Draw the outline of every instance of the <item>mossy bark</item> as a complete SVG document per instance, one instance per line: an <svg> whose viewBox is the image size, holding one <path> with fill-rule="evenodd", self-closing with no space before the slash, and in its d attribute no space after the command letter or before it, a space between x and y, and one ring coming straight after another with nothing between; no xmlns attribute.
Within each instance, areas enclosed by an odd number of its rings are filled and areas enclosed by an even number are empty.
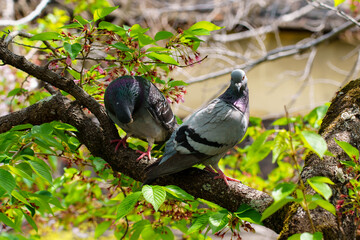
<svg viewBox="0 0 360 240"><path fill-rule="evenodd" d="M333 194L329 201L335 206L340 194L349 194L346 185L354 176L352 172L348 172L339 165L339 160L351 160L336 143L334 139L347 142L358 149L360 149L360 79L350 82L337 93L332 102L320 128L319 133L327 142L329 150L335 157L325 156L322 160L315 154L309 154L306 158L304 167L301 176L304 182L309 178L316 176L325 176L331 179L335 184L331 186ZM311 217L314 223L315 229L323 233L324 239L328 240L337 239L356 239L356 227L355 216L347 214L339 214L335 216L322 208L319 207L311 211ZM287 217L284 223L283 229L279 236L279 239L286 239L295 233L312 232L309 220L304 210L298 204L294 204L283 210L287 211ZM314 195L314 191L309 186L306 193Z"/></svg>

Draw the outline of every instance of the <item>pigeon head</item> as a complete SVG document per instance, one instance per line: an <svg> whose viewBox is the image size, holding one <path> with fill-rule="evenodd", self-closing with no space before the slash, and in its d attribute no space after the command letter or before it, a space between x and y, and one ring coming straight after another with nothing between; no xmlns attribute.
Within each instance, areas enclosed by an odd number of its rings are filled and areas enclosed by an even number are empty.
<svg viewBox="0 0 360 240"><path fill-rule="evenodd" d="M240 69L235 69L231 74L231 84L230 88L234 88L232 89L240 93L242 91L247 87L247 78L244 71Z"/></svg>

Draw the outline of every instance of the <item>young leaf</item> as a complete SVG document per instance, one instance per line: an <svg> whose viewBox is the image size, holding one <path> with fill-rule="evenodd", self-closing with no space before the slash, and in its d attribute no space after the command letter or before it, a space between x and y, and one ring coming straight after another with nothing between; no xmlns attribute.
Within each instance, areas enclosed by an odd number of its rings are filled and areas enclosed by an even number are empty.
<svg viewBox="0 0 360 240"><path fill-rule="evenodd" d="M189 229L188 228L187 234L189 234L195 232L199 230L209 222L209 214L207 213L202 215L201 215L197 218L194 221Z"/></svg>
<svg viewBox="0 0 360 240"><path fill-rule="evenodd" d="M179 64L175 59L170 56L166 54L161 54L153 52L152 52L147 54L146 55L146 56L152 59L160 60L161 61L165 63L176 65L180 65Z"/></svg>
<svg viewBox="0 0 360 240"><path fill-rule="evenodd" d="M64 48L65 50L69 55L72 60L76 60L75 59L78 55L80 52L82 48L82 45L79 43L70 44L66 42L64 44Z"/></svg>
<svg viewBox="0 0 360 240"><path fill-rule="evenodd" d="M105 21L101 21L99 24L99 29L107 29L105 30L116 32L118 35L123 36L127 33L126 32L125 29L119 26L109 22Z"/></svg>
<svg viewBox="0 0 360 240"><path fill-rule="evenodd" d="M10 131L17 131L22 130L29 129L33 127L33 125L28 123L28 124L17 125L17 126L12 127Z"/></svg>
<svg viewBox="0 0 360 240"><path fill-rule="evenodd" d="M117 211L117 219L119 219L125 216L130 212L132 211L134 207L142 193L141 191L137 191L139 192L135 192L127 196L120 204Z"/></svg>
<svg viewBox="0 0 360 240"><path fill-rule="evenodd" d="M274 144L273 148L272 163L275 163L282 153L286 151L288 149L288 145L283 135L285 134L281 132L279 132L276 136L274 140Z"/></svg>
<svg viewBox="0 0 360 240"><path fill-rule="evenodd" d="M346 142L342 141L338 141L335 137L334 139L335 141L345 152L352 160L359 160L359 150L354 147L350 144Z"/></svg>
<svg viewBox="0 0 360 240"><path fill-rule="evenodd" d="M96 226L95 233L95 239L99 238L111 225L112 221L106 221L102 222Z"/></svg>
<svg viewBox="0 0 360 240"><path fill-rule="evenodd" d="M216 213L210 216L209 219L209 224L213 234L219 231L225 227L228 223L229 222L228 213L227 211L223 211Z"/></svg>
<svg viewBox="0 0 360 240"><path fill-rule="evenodd" d="M312 188L317 192L320 194L327 200L330 198L332 194L332 190L331 189L327 184L334 184L331 180L325 177L317 176L315 177L314 177L307 179L307 181Z"/></svg>
<svg viewBox="0 0 360 240"><path fill-rule="evenodd" d="M264 211L262 215L261 220L262 221L270 216L286 204L295 200L293 197L289 196L288 196L278 201L273 203Z"/></svg>
<svg viewBox="0 0 360 240"><path fill-rule="evenodd" d="M62 39L62 38L60 34L56 32L43 32L45 33L40 33L33 36L28 40L39 40L43 41L52 40L58 40Z"/></svg>
<svg viewBox="0 0 360 240"><path fill-rule="evenodd" d="M171 81L169 83L168 81L168 85L171 87L180 86L186 86L189 84L183 81Z"/></svg>
<svg viewBox="0 0 360 240"><path fill-rule="evenodd" d="M112 46L122 51L133 52L135 51L131 49L123 43L119 42L116 43L111 45Z"/></svg>
<svg viewBox="0 0 360 240"><path fill-rule="evenodd" d="M336 7L346 1L344 0L334 0L334 6Z"/></svg>
<svg viewBox="0 0 360 240"><path fill-rule="evenodd" d="M142 189L143 197L144 195L145 200L152 204L155 210L156 212L165 200L166 196L166 192L163 187L155 185L156 186L144 185Z"/></svg>
<svg viewBox="0 0 360 240"><path fill-rule="evenodd" d="M202 21L198 22L191 26L188 30L203 29L204 29L208 31L213 31L218 30L223 28L225 27L220 27L210 22L206 21Z"/></svg>
<svg viewBox="0 0 360 240"><path fill-rule="evenodd" d="M328 211L334 215L336 214L336 210L334 205L333 205L329 202L323 199L322 198L322 197L317 194L313 195L311 201Z"/></svg>
<svg viewBox="0 0 360 240"><path fill-rule="evenodd" d="M167 185L169 186L165 186L164 189L171 194L183 200L194 200L194 197L179 187L174 185Z"/></svg>
<svg viewBox="0 0 360 240"><path fill-rule="evenodd" d="M279 201L283 199L288 196L294 192L297 186L295 183L289 182L284 182L277 185L272 192L272 196L273 196L275 202Z"/></svg>
<svg viewBox="0 0 360 240"><path fill-rule="evenodd" d="M14 189L16 187L16 183L15 179L12 175L12 174L7 171L3 169L0 169L0 187L1 187L5 190L10 194Z"/></svg>
<svg viewBox="0 0 360 240"><path fill-rule="evenodd" d="M154 38L156 42L157 41L167 39L173 37L171 36L175 36L170 32L166 31L161 31L157 33L156 34Z"/></svg>
<svg viewBox="0 0 360 240"><path fill-rule="evenodd" d="M302 131L301 134L302 137L306 146L311 150L314 152L321 158L323 157L327 150L327 146L326 142L320 135L313 132L307 131Z"/></svg>
<svg viewBox="0 0 360 240"><path fill-rule="evenodd" d="M236 216L241 219L249 222L259 224L261 225L261 214L251 207L246 204L242 204L235 213Z"/></svg>
<svg viewBox="0 0 360 240"><path fill-rule="evenodd" d="M142 33L138 33L138 38L140 46L141 47L148 45L153 43L154 41L151 37L147 35Z"/></svg>
<svg viewBox="0 0 360 240"><path fill-rule="evenodd" d="M161 239L164 240L174 240L175 238L175 237L172 231L166 226L162 226L164 227L155 228L155 232L160 235Z"/></svg>
<svg viewBox="0 0 360 240"><path fill-rule="evenodd" d="M17 199L18 200L28 205L30 205L30 204L22 194L15 190L13 190L11 194L11 195Z"/></svg>
<svg viewBox="0 0 360 240"><path fill-rule="evenodd" d="M93 18L94 22L95 22L100 19L103 18L108 15L116 9L119 7L117 6L115 7L106 7L97 9L94 11Z"/></svg>

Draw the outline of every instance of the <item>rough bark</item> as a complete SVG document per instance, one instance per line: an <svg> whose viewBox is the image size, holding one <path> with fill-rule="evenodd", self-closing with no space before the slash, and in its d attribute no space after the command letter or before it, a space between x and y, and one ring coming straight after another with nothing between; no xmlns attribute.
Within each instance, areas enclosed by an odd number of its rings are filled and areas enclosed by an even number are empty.
<svg viewBox="0 0 360 240"><path fill-rule="evenodd" d="M335 157L325 156L322 161L316 154L309 154L305 160L305 165L301 174L303 181L314 176L325 176L331 179L335 184L331 186L333 193L330 201L334 206L339 198L340 194L349 194L345 184L354 176L345 172L338 164L340 160L351 160L336 143L334 139L347 142L360 150L360 79L350 82L338 92L332 102L320 128L319 133L326 140L329 150ZM356 229L355 216L347 215L343 215L339 218L321 208L317 208L311 211L311 215L317 232L321 230L326 240L341 239L347 240L356 238ZM293 234L306 231L312 232L308 219L303 209L294 203L286 209L287 215L283 230L280 235L279 239L286 239ZM308 193L313 194L314 192L309 187Z"/></svg>

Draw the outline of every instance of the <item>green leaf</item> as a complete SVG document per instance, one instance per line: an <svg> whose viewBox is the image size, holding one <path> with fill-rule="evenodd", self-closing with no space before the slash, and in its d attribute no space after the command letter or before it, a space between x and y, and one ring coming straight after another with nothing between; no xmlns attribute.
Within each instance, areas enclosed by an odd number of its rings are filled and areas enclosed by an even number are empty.
<svg viewBox="0 0 360 240"><path fill-rule="evenodd" d="M52 40L61 40L62 38L60 34L56 32L43 32L45 33L40 33L33 36L34 37L32 37L28 39L32 41L35 40L39 40L43 41Z"/></svg>
<svg viewBox="0 0 360 240"><path fill-rule="evenodd" d="M140 46L140 48L147 45L152 44L154 41L151 37L145 34L139 33L138 34L138 38Z"/></svg>
<svg viewBox="0 0 360 240"><path fill-rule="evenodd" d="M179 65L179 64L175 59L170 56L166 54L161 54L153 52L146 54L146 56L152 59L154 59L162 61L164 63L172 64L175 65Z"/></svg>
<svg viewBox="0 0 360 240"><path fill-rule="evenodd" d="M228 212L225 210L226 211L219 212L214 214L209 217L209 224L213 234L219 231L225 227L228 224L229 220L228 216Z"/></svg>
<svg viewBox="0 0 360 240"><path fill-rule="evenodd" d="M52 184L52 180L51 171L49 167L43 160L36 158L32 158L32 160L31 161L27 161L30 165L31 167L37 175L51 184Z"/></svg>
<svg viewBox="0 0 360 240"><path fill-rule="evenodd" d="M345 152L353 161L355 161L359 160L359 150L348 143L343 141L338 141L335 137L334 139L335 141Z"/></svg>
<svg viewBox="0 0 360 240"><path fill-rule="evenodd" d="M196 29L204 29L208 31L213 31L218 30L223 28L225 27L220 27L210 22L206 21L202 21L198 22L191 26L188 30L192 30L192 31Z"/></svg>
<svg viewBox="0 0 360 240"><path fill-rule="evenodd" d="M279 201L283 199L288 196L294 192L297 186L295 183L289 182L284 182L277 185L272 192L272 196L273 196L275 202Z"/></svg>
<svg viewBox="0 0 360 240"><path fill-rule="evenodd" d="M273 214L278 210L284 206L286 204L295 200L293 197L289 196L288 196L276 202L274 202L263 212L261 220L262 221L267 218Z"/></svg>
<svg viewBox="0 0 360 240"><path fill-rule="evenodd" d="M22 194L15 190L13 190L11 194L11 195L17 199L18 200L28 205L30 205L30 204Z"/></svg>
<svg viewBox="0 0 360 240"><path fill-rule="evenodd" d="M189 84L183 81L171 81L169 83L168 81L168 85L171 87L180 86L186 86Z"/></svg>
<svg viewBox="0 0 360 240"><path fill-rule="evenodd" d="M274 143L272 151L273 151L272 159L272 163L275 163L282 153L286 151L288 149L288 145L284 136L285 135L284 132L279 132L276 136L274 140Z"/></svg>
<svg viewBox="0 0 360 240"><path fill-rule="evenodd" d="M95 233L95 237L96 239L100 237L103 233L105 233L106 230L111 226L112 222L113 221L105 221L103 222L102 222L96 226Z"/></svg>
<svg viewBox="0 0 360 240"><path fill-rule="evenodd" d="M331 180L325 177L317 176L315 177L314 177L307 179L307 181L312 188L317 192L320 194L327 200L330 198L332 194L332 190L331 189L327 184L334 184Z"/></svg>
<svg viewBox="0 0 360 240"><path fill-rule="evenodd" d="M17 126L12 127L10 131L17 131L22 130L29 129L33 127L33 125L28 123L28 124L17 125Z"/></svg>
<svg viewBox="0 0 360 240"><path fill-rule="evenodd" d="M76 22L66 25L63 26L59 28L63 29L82 29L83 27L84 26L80 23Z"/></svg>
<svg viewBox="0 0 360 240"><path fill-rule="evenodd" d="M344 0L334 0L334 6L336 7L346 1Z"/></svg>
<svg viewBox="0 0 360 240"><path fill-rule="evenodd" d="M326 142L320 135L313 132L307 131L302 131L301 134L303 140L305 144L305 146L314 152L322 159L327 150L327 146Z"/></svg>
<svg viewBox="0 0 360 240"><path fill-rule="evenodd" d="M59 130L70 131L77 132L77 129L71 125L69 124L56 121L54 121L50 123L52 127Z"/></svg>
<svg viewBox="0 0 360 240"><path fill-rule="evenodd" d="M126 34L126 30L123 28L119 26L109 22L105 21L101 21L98 28L101 29L105 29L109 31L112 31L116 33L121 36L124 36Z"/></svg>
<svg viewBox="0 0 360 240"><path fill-rule="evenodd" d="M23 91L23 88L15 88L9 92L7 96L7 97L11 97L16 95Z"/></svg>
<svg viewBox="0 0 360 240"><path fill-rule="evenodd" d="M174 185L169 185L164 187L165 190L176 197L183 200L194 200L194 197L179 187Z"/></svg>
<svg viewBox="0 0 360 240"><path fill-rule="evenodd" d="M166 192L163 187L155 185L154 186L146 185L142 188L143 197L144 195L145 200L152 204L155 210L156 212L165 200L166 196Z"/></svg>
<svg viewBox="0 0 360 240"><path fill-rule="evenodd" d="M209 220L209 214L207 213L205 213L196 218L193 222L190 228L188 229L187 234L190 234L199 230L204 226L208 224Z"/></svg>
<svg viewBox="0 0 360 240"><path fill-rule="evenodd" d="M130 212L132 211L135 205L140 197L142 193L141 191L137 191L139 192L135 192L127 196L120 204L117 211L117 219L119 219L125 216Z"/></svg>
<svg viewBox="0 0 360 240"><path fill-rule="evenodd" d="M154 38L156 42L157 41L167 39L172 37L173 36L175 35L170 32L166 31L161 31L157 33L156 34Z"/></svg>
<svg viewBox="0 0 360 240"><path fill-rule="evenodd" d="M236 216L241 219L245 221L262 225L261 220L261 214L247 204L242 204L235 213Z"/></svg>
<svg viewBox="0 0 360 240"><path fill-rule="evenodd" d="M33 227L33 230L34 228L36 232L38 232L38 228L35 222L32 217L28 215L23 211L22 210L24 217L25 215L25 218L29 224Z"/></svg>
<svg viewBox="0 0 360 240"><path fill-rule="evenodd" d="M13 166L9 165L7 166L11 172L23 178L25 178L31 181L33 181L33 179L31 175L30 175L26 172L20 168L18 168L18 165Z"/></svg>
<svg viewBox="0 0 360 240"><path fill-rule="evenodd" d="M17 230L17 231L21 232L21 229L11 220L7 217L4 213L0 212L0 221L4 223L6 225Z"/></svg>
<svg viewBox="0 0 360 240"><path fill-rule="evenodd" d="M110 45L122 51L134 52L134 50L130 49L128 46L121 42L116 42L118 43L112 44Z"/></svg>
<svg viewBox="0 0 360 240"><path fill-rule="evenodd" d="M322 122L322 120L326 114L327 111L329 107L329 105L328 103L321 106L314 108L310 113L305 116L304 117L304 121L308 121L311 126L315 128L319 128Z"/></svg>
<svg viewBox="0 0 360 240"><path fill-rule="evenodd" d="M64 44L64 48L65 50L69 55L72 60L73 60L77 57L80 52L82 48L82 45L79 43L70 44L66 42Z"/></svg>
<svg viewBox="0 0 360 240"><path fill-rule="evenodd" d="M94 22L95 22L100 19L103 18L108 15L112 12L118 8L118 6L114 7L106 7L97 9L94 11L93 18Z"/></svg>
<svg viewBox="0 0 360 240"><path fill-rule="evenodd" d="M91 21L84 19L82 16L78 15L73 18L76 19L80 24L85 25L91 22Z"/></svg>
<svg viewBox="0 0 360 240"><path fill-rule="evenodd" d="M309 233L301 233L295 234L289 237L288 240L322 240L323 238L323 236L321 232L317 232L313 234Z"/></svg>
<svg viewBox="0 0 360 240"><path fill-rule="evenodd" d="M312 196L312 197L311 201L315 203L321 207L328 211L334 215L336 214L336 210L334 205L333 205L329 202L321 198L321 196L320 196L316 194L317 195Z"/></svg>
<svg viewBox="0 0 360 240"><path fill-rule="evenodd" d="M7 171L3 169L0 169L0 187L1 187L5 190L10 194L14 189L16 187L16 183L15 179L12 175L12 174Z"/></svg>

